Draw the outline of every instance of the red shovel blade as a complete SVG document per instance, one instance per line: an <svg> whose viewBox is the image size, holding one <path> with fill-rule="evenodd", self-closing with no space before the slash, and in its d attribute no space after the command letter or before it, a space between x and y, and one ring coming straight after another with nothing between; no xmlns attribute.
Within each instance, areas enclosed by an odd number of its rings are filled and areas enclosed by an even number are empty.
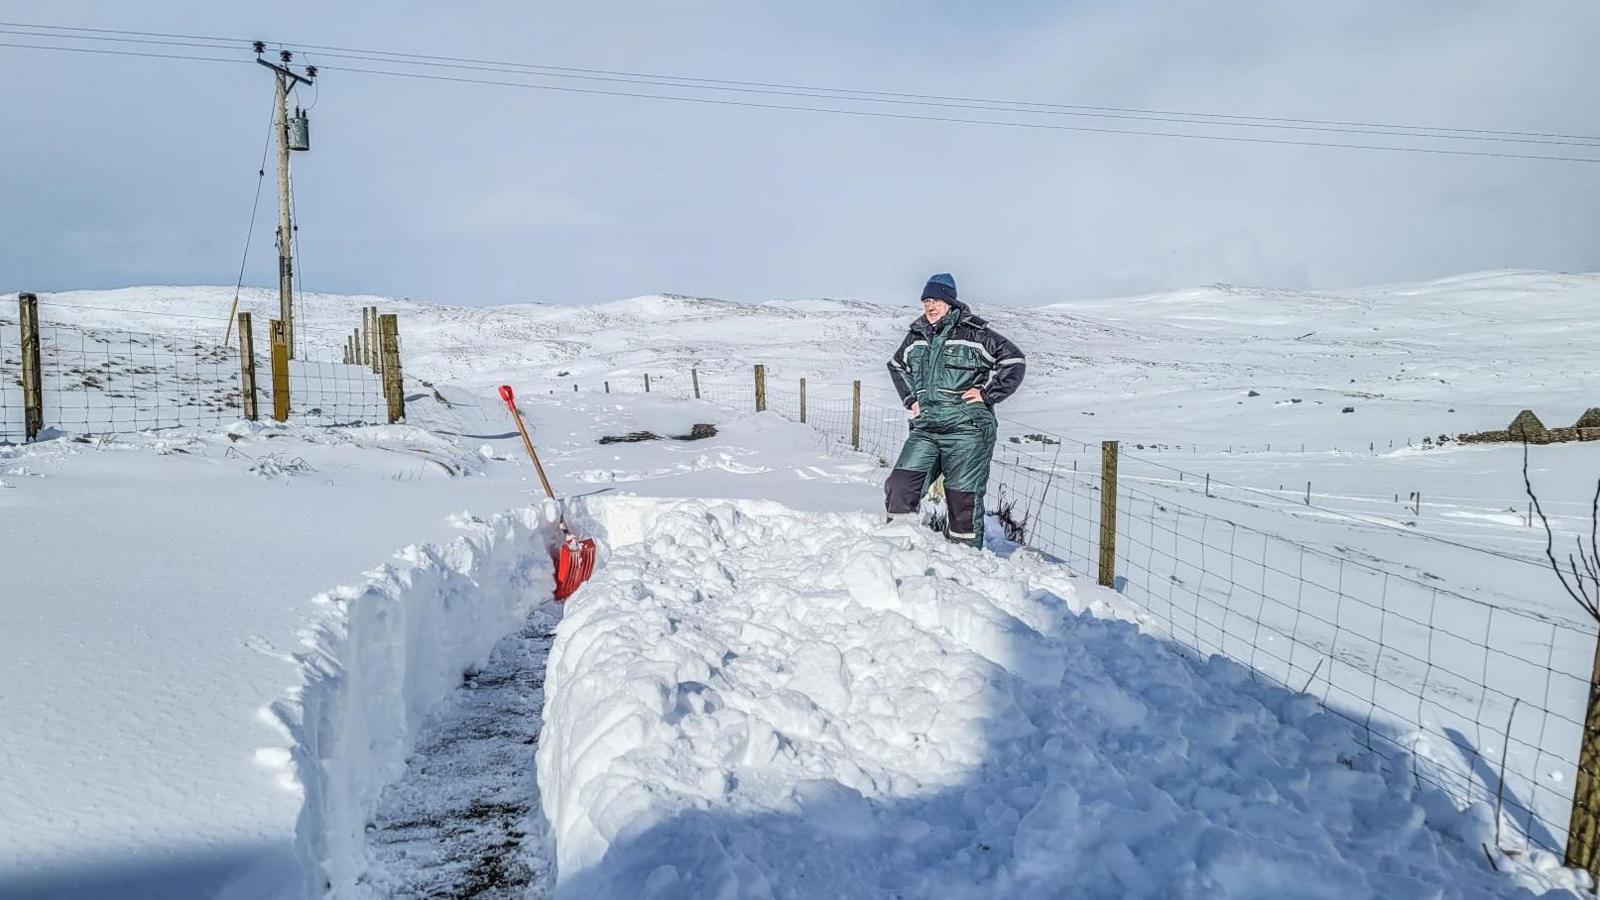
<svg viewBox="0 0 1600 900"><path fill-rule="evenodd" d="M593 574L597 552L595 542L591 539L578 540L570 539L562 544L556 558L555 588L553 596L558 604L570 596Z"/></svg>
<svg viewBox="0 0 1600 900"><path fill-rule="evenodd" d="M512 387L508 385L502 385L499 389L499 394L502 399L509 407L514 409L515 397Z"/></svg>

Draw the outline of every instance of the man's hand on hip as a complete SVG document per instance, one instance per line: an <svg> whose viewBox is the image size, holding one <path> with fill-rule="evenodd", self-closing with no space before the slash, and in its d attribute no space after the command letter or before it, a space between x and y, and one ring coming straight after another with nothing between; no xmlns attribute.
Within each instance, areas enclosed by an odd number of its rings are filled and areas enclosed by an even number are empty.
<svg viewBox="0 0 1600 900"><path fill-rule="evenodd" d="M960 396L964 401L970 403L980 403L984 402L984 398L980 389L976 388L969 388Z"/></svg>

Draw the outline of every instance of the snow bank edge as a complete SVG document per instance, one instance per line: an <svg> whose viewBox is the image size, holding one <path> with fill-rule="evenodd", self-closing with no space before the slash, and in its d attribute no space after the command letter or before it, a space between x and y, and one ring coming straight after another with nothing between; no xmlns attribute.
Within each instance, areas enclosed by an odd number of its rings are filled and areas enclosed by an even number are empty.
<svg viewBox="0 0 1600 900"><path fill-rule="evenodd" d="M553 537L553 508L526 508L482 519L461 515L454 523L467 532L445 545L410 545L358 587L336 589L314 598L328 613L305 633L306 650L296 655L303 681L272 706L273 714L290 735L293 774L304 795L294 840L303 878L300 896L358 897L364 858L364 830L383 788L401 775L427 712L461 683L461 674L484 662L497 641L523 624L533 608L549 600L554 581L548 547Z"/></svg>

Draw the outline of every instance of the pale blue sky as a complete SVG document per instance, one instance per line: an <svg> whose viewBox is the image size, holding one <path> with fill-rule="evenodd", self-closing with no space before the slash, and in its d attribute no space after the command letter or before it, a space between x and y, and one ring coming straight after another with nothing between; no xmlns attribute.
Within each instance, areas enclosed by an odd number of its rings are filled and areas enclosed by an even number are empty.
<svg viewBox="0 0 1600 900"><path fill-rule="evenodd" d="M295 155L304 287L472 303L598 300L661 291L756 299L826 296L912 302L928 272L950 270L975 302L1032 303L1222 281L1293 287L1329 287L1426 278L1492 267L1600 270L1600 165L1371 153L886 120L457 85L326 71L313 115L314 151ZM108 2L0 0L0 20L223 35L640 71L941 94L1263 115L1600 134L1600 63L1590 41L1600 30L1600 6L1586 2L1354 2L806 3L328 3ZM7 122L0 157L0 290L52 290L154 283L233 283L271 104L271 78L260 68L0 49ZM270 170L246 282L274 282ZM1600 150L1491 144L1485 148L1600 156Z"/></svg>

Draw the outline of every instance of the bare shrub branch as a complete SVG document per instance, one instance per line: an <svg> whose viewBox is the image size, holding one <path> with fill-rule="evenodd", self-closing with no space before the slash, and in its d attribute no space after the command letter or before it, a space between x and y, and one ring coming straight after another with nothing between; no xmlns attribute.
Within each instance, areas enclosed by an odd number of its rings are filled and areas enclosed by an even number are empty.
<svg viewBox="0 0 1600 900"><path fill-rule="evenodd" d="M1596 540L1600 532L1600 481L1597 481L1596 493L1591 509L1591 539L1589 547L1585 547L1580 536L1576 538L1577 548L1576 559L1570 552L1567 557L1567 566L1573 579L1570 583L1554 551L1554 535L1552 527L1533 489L1529 472L1529 443L1524 439L1523 474L1525 489L1534 509L1542 524L1546 534L1546 555L1552 569L1569 595L1596 621L1600 623L1600 541Z"/></svg>

